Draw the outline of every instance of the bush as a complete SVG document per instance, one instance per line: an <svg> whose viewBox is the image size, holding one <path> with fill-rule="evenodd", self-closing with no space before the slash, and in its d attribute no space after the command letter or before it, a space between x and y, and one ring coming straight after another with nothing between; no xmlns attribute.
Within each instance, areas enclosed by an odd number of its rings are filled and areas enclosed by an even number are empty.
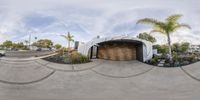
<svg viewBox="0 0 200 100"><path fill-rule="evenodd" d="M174 63L179 61L178 56L176 52L173 52L173 54L172 59Z"/></svg>
<svg viewBox="0 0 200 100"><path fill-rule="evenodd" d="M68 57L70 56L63 56L63 62L68 64L72 62L70 58Z"/></svg>
<svg viewBox="0 0 200 100"><path fill-rule="evenodd" d="M169 50L168 45L154 45L153 48L156 49L157 49L158 53L167 54Z"/></svg>
<svg viewBox="0 0 200 100"><path fill-rule="evenodd" d="M90 61L88 57L77 52L72 52L71 55L71 59L73 64L80 63L85 63Z"/></svg>
<svg viewBox="0 0 200 100"><path fill-rule="evenodd" d="M194 62L195 61L197 56L194 54L192 54L189 58L190 63L191 62Z"/></svg>
<svg viewBox="0 0 200 100"><path fill-rule="evenodd" d="M156 56L154 59L153 57L150 61L151 64L154 65L158 64L158 58Z"/></svg>
<svg viewBox="0 0 200 100"><path fill-rule="evenodd" d="M71 52L66 48L62 48L57 51L59 55L66 55L67 53L67 55Z"/></svg>
<svg viewBox="0 0 200 100"><path fill-rule="evenodd" d="M80 57L79 53L75 52L74 52L70 55L72 62L73 63L80 63Z"/></svg>
<svg viewBox="0 0 200 100"><path fill-rule="evenodd" d="M81 63L88 62L89 60L89 58L87 56L80 54L80 59Z"/></svg>
<svg viewBox="0 0 200 100"><path fill-rule="evenodd" d="M64 48L63 50L59 50L58 53L60 54L52 56L47 58L43 58L46 60L58 63L69 64L74 64L85 63L90 62L90 59L86 56L82 54L77 52L78 51L72 51L62 52L65 51Z"/></svg>

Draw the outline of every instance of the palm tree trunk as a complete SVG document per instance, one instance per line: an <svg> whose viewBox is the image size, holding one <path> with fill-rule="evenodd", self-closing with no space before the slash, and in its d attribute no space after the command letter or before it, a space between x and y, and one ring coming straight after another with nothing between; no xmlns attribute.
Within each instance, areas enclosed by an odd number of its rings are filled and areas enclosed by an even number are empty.
<svg viewBox="0 0 200 100"><path fill-rule="evenodd" d="M70 41L68 41L68 49L70 49Z"/></svg>
<svg viewBox="0 0 200 100"><path fill-rule="evenodd" d="M171 34L167 33L168 42L168 46L169 50L170 61L172 61L172 55L171 46L171 42L170 35Z"/></svg>

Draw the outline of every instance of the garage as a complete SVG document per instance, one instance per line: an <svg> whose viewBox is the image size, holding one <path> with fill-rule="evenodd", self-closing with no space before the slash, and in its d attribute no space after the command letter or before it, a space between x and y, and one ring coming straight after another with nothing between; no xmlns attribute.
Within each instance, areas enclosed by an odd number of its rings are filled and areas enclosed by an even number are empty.
<svg viewBox="0 0 200 100"><path fill-rule="evenodd" d="M97 58L101 59L114 60L136 60L136 45L132 45L131 43L123 42L118 42L114 41L116 42L108 42L99 44L97 56Z"/></svg>
<svg viewBox="0 0 200 100"><path fill-rule="evenodd" d="M90 57L92 59L101 59L119 61L125 61L136 60L144 62L152 58L152 43L149 42L144 40L139 39L134 37L128 36L122 36L118 37L114 37L96 38L89 42L79 46L78 48L78 52L79 52Z"/></svg>

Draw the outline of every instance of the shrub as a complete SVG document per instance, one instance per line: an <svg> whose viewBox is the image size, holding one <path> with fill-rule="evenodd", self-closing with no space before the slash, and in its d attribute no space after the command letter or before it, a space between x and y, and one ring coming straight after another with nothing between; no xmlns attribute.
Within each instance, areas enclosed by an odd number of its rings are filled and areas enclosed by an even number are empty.
<svg viewBox="0 0 200 100"><path fill-rule="evenodd" d="M197 55L193 54L189 57L189 61L192 62L194 62L196 60L196 56Z"/></svg>
<svg viewBox="0 0 200 100"><path fill-rule="evenodd" d="M173 52L173 54L172 58L173 62L178 62L179 60L178 61L178 56L176 52Z"/></svg>
<svg viewBox="0 0 200 100"><path fill-rule="evenodd" d="M79 53L75 52L73 52L70 56L72 63L80 63L80 57Z"/></svg>
<svg viewBox="0 0 200 100"><path fill-rule="evenodd" d="M63 55L64 54L64 50L62 49L61 49L57 51L59 55Z"/></svg>
<svg viewBox="0 0 200 100"><path fill-rule="evenodd" d="M68 49L66 48L62 48L57 51L59 55L65 55L70 53Z"/></svg>
<svg viewBox="0 0 200 100"><path fill-rule="evenodd" d="M169 50L167 49L169 49L168 46L169 45L154 45L153 48L156 49L157 49L158 53L167 54Z"/></svg>
<svg viewBox="0 0 200 100"><path fill-rule="evenodd" d="M90 62L90 61L89 57L86 56L82 54L77 52L78 51L73 50L69 51L63 53L64 49L62 50L57 51L58 53L58 55L50 56L52 57L45 58L43 59L58 63L70 64L74 64L85 63Z"/></svg>
<svg viewBox="0 0 200 100"><path fill-rule="evenodd" d="M90 61L88 57L77 52L72 52L70 56L71 57L72 63L76 64L77 63L85 63Z"/></svg>
<svg viewBox="0 0 200 100"><path fill-rule="evenodd" d="M158 58L156 56L154 59L153 57L150 61L151 64L156 65L158 62Z"/></svg>
<svg viewBox="0 0 200 100"><path fill-rule="evenodd" d="M71 59L67 56L63 56L63 62L68 64L71 63Z"/></svg>
<svg viewBox="0 0 200 100"><path fill-rule="evenodd" d="M81 63L88 62L89 60L89 58L87 56L80 54L80 59Z"/></svg>

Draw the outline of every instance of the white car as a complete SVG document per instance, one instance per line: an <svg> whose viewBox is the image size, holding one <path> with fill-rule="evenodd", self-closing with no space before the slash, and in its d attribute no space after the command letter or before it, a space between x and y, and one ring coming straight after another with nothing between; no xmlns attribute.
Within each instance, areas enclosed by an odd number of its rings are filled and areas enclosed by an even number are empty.
<svg viewBox="0 0 200 100"><path fill-rule="evenodd" d="M0 56L5 56L6 51L4 50L0 50Z"/></svg>

